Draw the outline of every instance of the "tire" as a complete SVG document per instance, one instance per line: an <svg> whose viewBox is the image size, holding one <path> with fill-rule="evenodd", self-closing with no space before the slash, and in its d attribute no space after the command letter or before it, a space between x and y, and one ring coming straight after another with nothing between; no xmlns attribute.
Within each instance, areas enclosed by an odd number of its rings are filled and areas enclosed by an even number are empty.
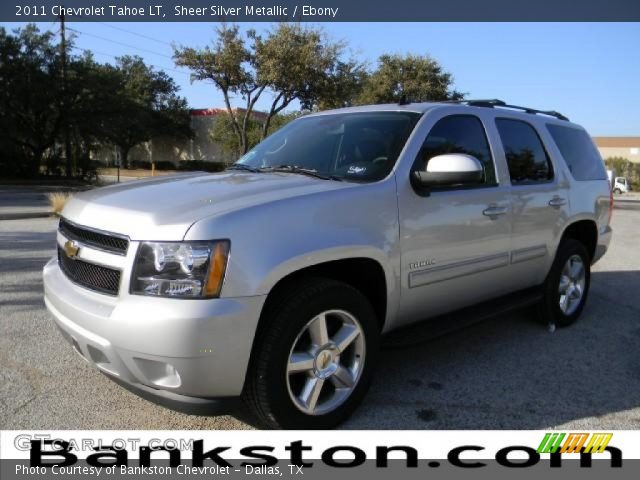
<svg viewBox="0 0 640 480"><path fill-rule="evenodd" d="M574 323L579 317L586 303L590 284L590 257L584 245L579 241L572 239L566 239L561 241L552 266L543 286L543 297L539 306L539 313L542 320L560 327L565 327Z"/></svg>
<svg viewBox="0 0 640 480"><path fill-rule="evenodd" d="M378 357L380 334L375 312L367 298L358 290L344 283L324 278L307 278L285 287L270 301L261 321L261 327L257 334L243 393L244 400L262 427L293 429L326 429L334 427L348 418L361 401L369 387ZM324 335L321 327L323 313L327 327ZM348 387L350 379L354 386Z"/></svg>
<svg viewBox="0 0 640 480"><path fill-rule="evenodd" d="M622 194L622 193L621 189L617 188L615 190L614 188L614 193L618 194Z"/></svg>

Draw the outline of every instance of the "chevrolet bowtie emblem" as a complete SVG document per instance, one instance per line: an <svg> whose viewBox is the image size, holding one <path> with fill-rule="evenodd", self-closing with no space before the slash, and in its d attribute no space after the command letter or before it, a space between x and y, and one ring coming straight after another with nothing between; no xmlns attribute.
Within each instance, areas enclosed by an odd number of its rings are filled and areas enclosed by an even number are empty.
<svg viewBox="0 0 640 480"><path fill-rule="evenodd" d="M329 366L331 359L330 355L326 352L322 352L319 356L318 360L318 364L319 368L323 370L327 368Z"/></svg>
<svg viewBox="0 0 640 480"><path fill-rule="evenodd" d="M64 245L64 249L66 254L69 258L74 259L78 255L80 248L74 241L70 240L67 240Z"/></svg>

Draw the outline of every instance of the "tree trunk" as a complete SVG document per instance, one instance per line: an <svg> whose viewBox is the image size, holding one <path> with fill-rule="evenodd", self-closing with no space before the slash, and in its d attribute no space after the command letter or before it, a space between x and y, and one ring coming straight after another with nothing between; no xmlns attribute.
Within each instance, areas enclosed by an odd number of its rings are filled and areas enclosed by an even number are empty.
<svg viewBox="0 0 640 480"><path fill-rule="evenodd" d="M270 123L272 116L271 111L270 113L265 120L264 125L263 123L262 135L261 137L263 141L266 137L267 137L270 124Z"/></svg>
<svg viewBox="0 0 640 480"><path fill-rule="evenodd" d="M241 130L234 113L229 99L228 90L223 90L223 95L226 108L232 124L233 129L236 134L238 138L240 149L243 153L247 153L244 149L246 143Z"/></svg>
<svg viewBox="0 0 640 480"><path fill-rule="evenodd" d="M120 158L120 166L123 168L129 168L128 159L128 154L130 150L130 147L126 146L119 146Z"/></svg>
<svg viewBox="0 0 640 480"><path fill-rule="evenodd" d="M289 98L280 93L275 99L272 104L269 112L265 121L263 125L262 134L262 141L267 137L270 124L272 118L281 111L288 106L292 99ZM278 106L277 104L282 99L282 104Z"/></svg>

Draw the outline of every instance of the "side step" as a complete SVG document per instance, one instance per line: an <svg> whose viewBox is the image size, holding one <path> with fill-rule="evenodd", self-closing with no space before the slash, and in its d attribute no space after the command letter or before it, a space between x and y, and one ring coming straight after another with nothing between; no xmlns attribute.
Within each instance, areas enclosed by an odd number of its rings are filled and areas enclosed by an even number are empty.
<svg viewBox="0 0 640 480"><path fill-rule="evenodd" d="M534 305L542 299L542 292L539 287L535 287L464 308L460 310L442 315L392 331L384 336L382 343L384 349L393 349L410 347L417 345L460 329L509 312Z"/></svg>

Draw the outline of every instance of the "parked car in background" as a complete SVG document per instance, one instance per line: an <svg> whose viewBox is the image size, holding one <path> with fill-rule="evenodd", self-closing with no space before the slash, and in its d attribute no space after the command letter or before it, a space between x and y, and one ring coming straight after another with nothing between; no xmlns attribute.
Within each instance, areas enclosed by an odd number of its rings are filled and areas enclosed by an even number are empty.
<svg viewBox="0 0 640 480"><path fill-rule="evenodd" d="M508 105L498 100L456 103L427 103L357 107L318 113L295 120L263 141L224 172L210 174L194 173L115 185L77 194L65 206L57 234L57 254L44 268L45 303L66 339L86 361L135 391L185 404L202 404L221 397L242 397L262 426L273 428L331 428L346 419L360 403L375 374L383 334L426 319L442 323L442 314L488 301L506 303L517 294L535 304L545 321L563 327L576 321L585 306L590 284L590 266L605 254L610 241L611 193L604 165L587 132L558 113Z"/></svg>
<svg viewBox="0 0 640 480"><path fill-rule="evenodd" d="M613 187L613 192L617 194L630 193L631 189L630 183L626 177L615 177Z"/></svg>

